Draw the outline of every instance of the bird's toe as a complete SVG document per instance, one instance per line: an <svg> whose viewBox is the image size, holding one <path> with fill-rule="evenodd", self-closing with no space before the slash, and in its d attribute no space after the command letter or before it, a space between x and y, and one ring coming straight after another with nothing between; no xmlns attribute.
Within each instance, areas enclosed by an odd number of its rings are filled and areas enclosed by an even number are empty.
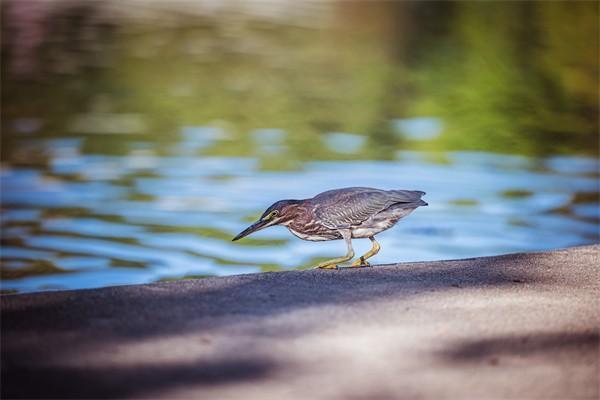
<svg viewBox="0 0 600 400"><path fill-rule="evenodd" d="M371 266L369 262L368 262L362 257L359 258L350 265L352 267L367 267Z"/></svg>

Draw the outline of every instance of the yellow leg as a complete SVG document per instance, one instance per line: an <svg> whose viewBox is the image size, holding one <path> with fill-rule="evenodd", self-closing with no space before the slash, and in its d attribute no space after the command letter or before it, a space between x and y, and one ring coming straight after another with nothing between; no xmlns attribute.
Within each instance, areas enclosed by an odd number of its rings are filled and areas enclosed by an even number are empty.
<svg viewBox="0 0 600 400"><path fill-rule="evenodd" d="M369 266L370 265L366 260L371 257L377 254L381 248L377 241L376 241L374 237L369 237L372 243L372 248L366 253L358 259L353 263L352 262L351 267Z"/></svg>
<svg viewBox="0 0 600 400"><path fill-rule="evenodd" d="M326 269L333 269L337 268L337 264L345 262L350 260L354 257L355 253L352 247L351 238L351 233L348 231L340 231L347 245L347 253L345 256L325 261L317 265L315 268Z"/></svg>

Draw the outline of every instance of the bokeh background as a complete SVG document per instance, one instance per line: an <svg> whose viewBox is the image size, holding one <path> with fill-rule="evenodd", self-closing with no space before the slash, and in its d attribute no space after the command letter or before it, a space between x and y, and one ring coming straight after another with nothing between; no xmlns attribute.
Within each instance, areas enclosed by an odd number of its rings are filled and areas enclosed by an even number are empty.
<svg viewBox="0 0 600 400"><path fill-rule="evenodd" d="M598 111L599 5L594 1L485 2L211 1L106 0L102 1L4 0L2 6L2 124L1 205L2 249L1 284L3 293L91 287L308 267L345 251L343 242L303 242L282 228L271 228L234 244L229 240L277 199L310 197L323 190L351 185L425 190L429 204L378 237L383 247L375 263L469 257L553 248L599 242L599 205ZM356 240L357 253L368 250L368 241Z"/></svg>

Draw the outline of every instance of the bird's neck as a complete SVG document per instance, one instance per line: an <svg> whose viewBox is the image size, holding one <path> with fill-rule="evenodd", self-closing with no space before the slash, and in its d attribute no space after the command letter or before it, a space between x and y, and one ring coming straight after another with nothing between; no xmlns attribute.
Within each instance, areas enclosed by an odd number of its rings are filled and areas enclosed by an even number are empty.
<svg viewBox="0 0 600 400"><path fill-rule="evenodd" d="M282 225L289 226L293 224L303 224L307 220L312 219L313 213L312 209L309 205L306 200L291 200L286 211L286 215L288 216L282 224Z"/></svg>

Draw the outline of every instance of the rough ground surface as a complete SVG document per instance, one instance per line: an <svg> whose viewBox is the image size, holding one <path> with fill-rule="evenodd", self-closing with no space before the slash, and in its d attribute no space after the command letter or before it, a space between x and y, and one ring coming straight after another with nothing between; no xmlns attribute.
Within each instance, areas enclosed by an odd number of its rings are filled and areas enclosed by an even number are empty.
<svg viewBox="0 0 600 400"><path fill-rule="evenodd" d="M236 276L158 284L75 291L2 296L2 397L42 397L46 398L113 397L244 399L385 399L389 398L462 399L571 399L599 399L600 246L589 246L536 254L520 254L464 260L403 264L361 269L297 271Z"/></svg>

